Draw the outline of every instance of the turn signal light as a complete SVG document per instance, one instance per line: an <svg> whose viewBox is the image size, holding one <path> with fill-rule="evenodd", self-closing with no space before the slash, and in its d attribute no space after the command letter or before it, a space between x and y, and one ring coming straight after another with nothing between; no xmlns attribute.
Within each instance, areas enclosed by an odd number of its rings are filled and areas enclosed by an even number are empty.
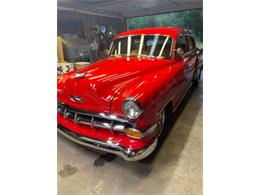
<svg viewBox="0 0 260 195"><path fill-rule="evenodd" d="M143 134L139 131L135 129L128 129L126 133L129 137L138 138L136 139L141 139L143 136Z"/></svg>

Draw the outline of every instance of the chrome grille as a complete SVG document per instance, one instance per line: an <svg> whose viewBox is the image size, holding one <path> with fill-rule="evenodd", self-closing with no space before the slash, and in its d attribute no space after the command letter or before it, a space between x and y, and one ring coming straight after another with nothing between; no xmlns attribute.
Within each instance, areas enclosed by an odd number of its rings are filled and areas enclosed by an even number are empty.
<svg viewBox="0 0 260 195"><path fill-rule="evenodd" d="M63 117L68 119L72 121L76 124L81 124L89 126L93 128L103 128L116 131L124 132L129 128L133 128L133 124L132 124L128 121L124 119L119 118L113 115L110 115L102 113L95 113L83 110L76 109L64 104L58 104L57 112L63 116Z"/></svg>

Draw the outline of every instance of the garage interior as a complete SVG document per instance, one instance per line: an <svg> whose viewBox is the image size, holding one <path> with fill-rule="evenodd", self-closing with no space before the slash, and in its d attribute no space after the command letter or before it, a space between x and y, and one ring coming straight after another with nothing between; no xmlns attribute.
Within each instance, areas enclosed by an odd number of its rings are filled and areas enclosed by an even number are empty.
<svg viewBox="0 0 260 195"><path fill-rule="evenodd" d="M58 134L58 194L66 195L97 194L178 194L185 195L202 194L202 150L203 135L202 131L203 115L203 78L202 74L198 86L192 87L177 110L172 116L172 120L167 125L164 140L155 153L148 160L139 162L128 162L116 156L95 151L71 142ZM187 1L179 0L175 1L171 0L134 0L130 1L124 0L58 0L58 10L57 14L58 24L58 68L66 66L67 70L61 70L61 73L91 65L94 62L106 57L106 52L113 36L129 29L128 19L135 17L147 16L166 13L171 13L196 9L202 9L203 5L202 0L191 0ZM71 44L71 34L76 35L76 39L80 40L85 53L78 58L69 57L70 51L65 48L64 44ZM101 44L102 50L99 49Z"/></svg>

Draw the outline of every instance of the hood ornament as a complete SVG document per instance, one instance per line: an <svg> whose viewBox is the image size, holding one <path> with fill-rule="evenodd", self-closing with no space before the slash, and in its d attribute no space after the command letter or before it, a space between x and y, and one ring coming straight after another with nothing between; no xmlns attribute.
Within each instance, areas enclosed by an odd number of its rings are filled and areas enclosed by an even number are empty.
<svg viewBox="0 0 260 195"><path fill-rule="evenodd" d="M73 102L83 102L84 100L84 98L75 96L71 96L70 100Z"/></svg>
<svg viewBox="0 0 260 195"><path fill-rule="evenodd" d="M72 78L81 78L85 77L85 73L76 72Z"/></svg>

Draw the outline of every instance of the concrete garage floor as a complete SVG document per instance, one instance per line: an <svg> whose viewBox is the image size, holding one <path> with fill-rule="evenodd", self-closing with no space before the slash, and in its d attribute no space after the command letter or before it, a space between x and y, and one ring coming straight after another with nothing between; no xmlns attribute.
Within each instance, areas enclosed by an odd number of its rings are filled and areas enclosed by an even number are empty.
<svg viewBox="0 0 260 195"><path fill-rule="evenodd" d="M68 141L58 134L58 195L75 195L102 194L106 195L110 194L117 195L135 195L144 194L155 195L159 194L190 195L202 195L202 123L203 107L202 109L203 94L202 82L200 82L198 87L192 87L177 111L171 118L172 118L166 129L168 129L164 140L155 154L146 162L127 162L119 158L114 158L113 155L103 156L99 153Z"/></svg>

